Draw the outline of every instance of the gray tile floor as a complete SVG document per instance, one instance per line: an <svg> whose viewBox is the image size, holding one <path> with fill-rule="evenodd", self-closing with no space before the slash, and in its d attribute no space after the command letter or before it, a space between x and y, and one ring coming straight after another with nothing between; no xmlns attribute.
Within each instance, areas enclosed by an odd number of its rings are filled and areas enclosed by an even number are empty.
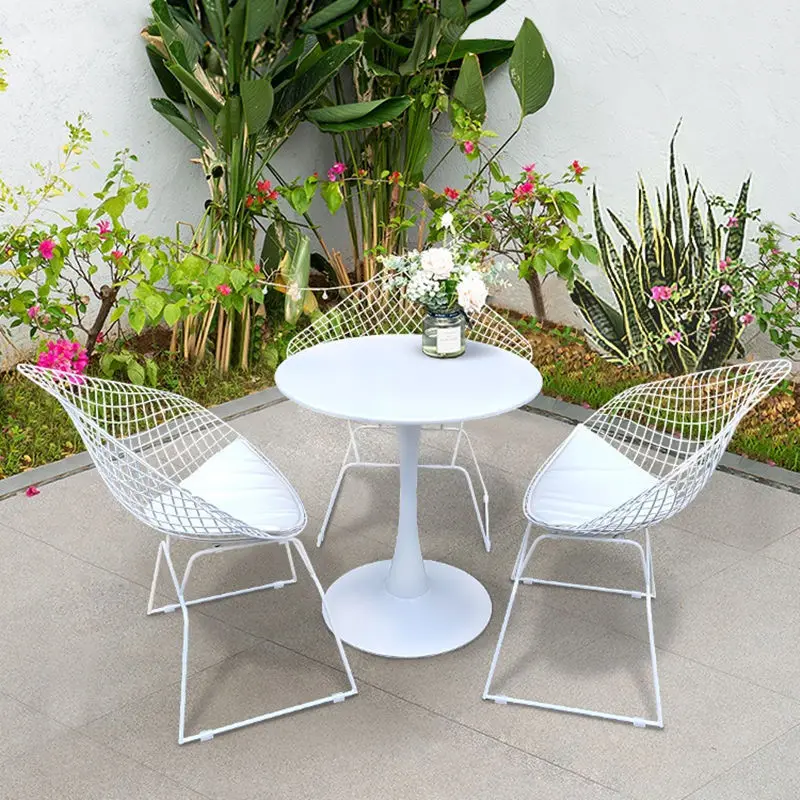
<svg viewBox="0 0 800 800"><path fill-rule="evenodd" d="M467 569L486 585L496 606L490 626L477 640L456 653L420 661L391 661L348 650L361 694L346 701L181 747L176 742L181 619L178 614L147 618L144 613L157 538L113 503L93 470L45 486L38 497L16 496L0 504L0 798L76 800L330 798L540 798L548 800L788 800L800 795L800 496L720 473L691 508L653 532L658 590L655 619L666 728L661 731L484 702L480 695L510 586L508 577L522 531L521 498L535 468L568 431L567 425L517 411L470 427L491 491L494 551L485 554L458 475L422 473L420 523L425 554ZM194 612L188 725L194 731L344 688L343 677L309 580L290 588L228 600ZM494 688L503 692L636 714L652 713L643 605L630 599L526 586L515 614ZM304 538L324 585L351 567L390 555L396 511L396 473L355 473L348 479L323 550L312 547L345 444L344 426L284 403L236 420L236 426L273 458L300 490L311 519ZM543 577L623 584L636 581L636 555L546 542L539 561ZM279 548L209 560L196 573L198 593L279 577L286 566ZM428 434L423 455L434 456L447 444L440 434ZM392 438L380 438L376 450L392 450Z"/></svg>

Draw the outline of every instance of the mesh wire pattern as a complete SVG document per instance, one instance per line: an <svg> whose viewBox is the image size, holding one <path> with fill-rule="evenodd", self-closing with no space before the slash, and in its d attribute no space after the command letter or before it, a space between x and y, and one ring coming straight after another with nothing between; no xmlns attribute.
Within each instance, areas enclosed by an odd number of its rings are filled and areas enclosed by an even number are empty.
<svg viewBox="0 0 800 800"><path fill-rule="evenodd" d="M250 538L287 539L305 528L306 515L299 497L274 464L229 425L201 405L180 395L165 391L49 369L22 363L18 371L57 399L73 422L103 480L116 499L139 520L162 533L197 540L218 539L226 540ZM267 531L250 526L178 485L213 456L235 441L241 441L272 471L282 479L301 511L299 523L290 530Z"/></svg>
<svg viewBox="0 0 800 800"><path fill-rule="evenodd" d="M791 363L787 358L739 364L635 386L623 391L594 413L583 425L658 480L653 486L603 515L577 526L565 526L556 529L578 534L613 536L656 524L678 513L694 499L713 474L739 423L750 410L791 372ZM529 486L525 500L526 509L538 481L569 441L569 437L539 470Z"/></svg>
<svg viewBox="0 0 800 800"><path fill-rule="evenodd" d="M320 343L343 339L385 334L421 334L426 309L405 296L404 288L395 286L392 273L381 272L375 278L360 286L331 309L318 317L290 341L287 350L289 356ZM470 317L466 335L469 340L496 346L516 354L527 360L532 360L531 344L506 319L485 304L478 312Z"/></svg>

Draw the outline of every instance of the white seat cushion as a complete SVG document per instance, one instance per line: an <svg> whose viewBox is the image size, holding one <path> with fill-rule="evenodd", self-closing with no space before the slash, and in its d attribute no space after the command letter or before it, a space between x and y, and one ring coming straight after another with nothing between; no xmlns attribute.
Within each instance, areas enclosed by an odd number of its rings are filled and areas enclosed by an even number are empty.
<svg viewBox="0 0 800 800"><path fill-rule="evenodd" d="M268 532L290 532L297 529L303 519L303 507L285 479L259 457L243 440L238 439L210 458L178 484L184 489L251 527ZM187 509L179 514L176 509L182 509L187 505L183 499L169 497L174 491L155 499L150 506L154 523L191 535L193 527L199 533L203 533L203 522L209 522L212 529L216 525L195 509Z"/></svg>
<svg viewBox="0 0 800 800"><path fill-rule="evenodd" d="M579 425L566 445L532 487L527 496L526 513L531 520L543 526L562 529L580 526L616 508L656 484L658 479L638 466L611 445L582 425Z"/></svg>

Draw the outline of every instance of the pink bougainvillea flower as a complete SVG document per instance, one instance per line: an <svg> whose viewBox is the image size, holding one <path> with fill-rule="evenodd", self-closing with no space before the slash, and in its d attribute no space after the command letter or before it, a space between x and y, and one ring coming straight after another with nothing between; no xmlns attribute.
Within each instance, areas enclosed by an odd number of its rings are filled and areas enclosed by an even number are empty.
<svg viewBox="0 0 800 800"><path fill-rule="evenodd" d="M776 256L781 254L781 250L778 248L772 248L770 252L771 252L772 255Z"/></svg>
<svg viewBox="0 0 800 800"><path fill-rule="evenodd" d="M492 214L488 212L484 214L484 217L487 223L493 223L495 218Z"/></svg>
<svg viewBox="0 0 800 800"><path fill-rule="evenodd" d="M274 201L278 199L279 195L278 191L276 190L271 190L266 196L269 201Z"/></svg>
<svg viewBox="0 0 800 800"><path fill-rule="evenodd" d="M571 165L571 169L576 177L579 177L586 171L587 167L580 164L578 160L574 160Z"/></svg>
<svg viewBox="0 0 800 800"><path fill-rule="evenodd" d="M217 286L217 290L221 295L226 296L230 295L232 291L231 287L227 284L221 284Z"/></svg>
<svg viewBox="0 0 800 800"><path fill-rule="evenodd" d="M346 165L341 162L335 162L329 169L327 174L329 181L334 181L346 171Z"/></svg>
<svg viewBox="0 0 800 800"><path fill-rule="evenodd" d="M399 184L402 177L401 173L398 171L393 171L389 177L389 182L395 185Z"/></svg>
<svg viewBox="0 0 800 800"><path fill-rule="evenodd" d="M475 144L471 141L465 141L462 146L464 154L470 155L474 152L475 148Z"/></svg>
<svg viewBox="0 0 800 800"><path fill-rule="evenodd" d="M38 250L43 259L50 261L53 257L53 254L55 246L55 243L50 239L44 239L38 246Z"/></svg>
<svg viewBox="0 0 800 800"><path fill-rule="evenodd" d="M456 200L459 198L460 192L453 188L448 186L444 188L444 193L448 198L452 200Z"/></svg>
<svg viewBox="0 0 800 800"><path fill-rule="evenodd" d="M789 280L788 282L787 280L787 285L792 288L796 289L800 288L800 283L796 280Z"/></svg>
<svg viewBox="0 0 800 800"><path fill-rule="evenodd" d="M30 498L40 494L40 490L34 484L26 488L25 496Z"/></svg>
<svg viewBox="0 0 800 800"><path fill-rule="evenodd" d="M739 222L738 218L735 216L730 216L726 224L728 228L734 228L738 226Z"/></svg>
<svg viewBox="0 0 800 800"><path fill-rule="evenodd" d="M729 257L720 260L718 267L721 272L726 270L732 263L732 259Z"/></svg>
<svg viewBox="0 0 800 800"><path fill-rule="evenodd" d="M668 286L657 285L652 287L651 288L651 299L656 302L660 302L671 298L673 291L672 287Z"/></svg>
<svg viewBox="0 0 800 800"><path fill-rule="evenodd" d="M248 195L245 201L245 205L248 209L249 208L253 205L255 201L255 197L252 195Z"/></svg>
<svg viewBox="0 0 800 800"><path fill-rule="evenodd" d="M82 374L88 365L88 357L86 351L79 343L65 339L54 340L46 342L46 349L38 354L37 365L43 367L65 372Z"/></svg>
<svg viewBox="0 0 800 800"><path fill-rule="evenodd" d="M666 340L669 344L677 345L682 339L682 335L680 331L674 330L669 334Z"/></svg>
<svg viewBox="0 0 800 800"><path fill-rule="evenodd" d="M256 185L258 192L265 193L269 193L271 190L271 182L268 180L261 180L263 181L258 181Z"/></svg>
<svg viewBox="0 0 800 800"><path fill-rule="evenodd" d="M261 271L261 265L257 263L255 263L253 267L253 269L254 273L259 274Z"/></svg>
<svg viewBox="0 0 800 800"><path fill-rule="evenodd" d="M118 249L116 249L111 251L111 255L115 260L119 260L120 259L125 255L123 251Z"/></svg>
<svg viewBox="0 0 800 800"><path fill-rule="evenodd" d="M534 172L535 168L535 163L530 163L532 164L524 165L522 168L525 173L529 174Z"/></svg>
<svg viewBox="0 0 800 800"><path fill-rule="evenodd" d="M97 224L99 235L103 237L110 235L112 227L110 220L100 220Z"/></svg>
<svg viewBox="0 0 800 800"><path fill-rule="evenodd" d="M731 295L733 290L731 286L727 284L724 284L720 286L720 292L724 295Z"/></svg>
<svg viewBox="0 0 800 800"><path fill-rule="evenodd" d="M534 183L529 180L517 186L514 190L512 202L520 202L530 195L534 190Z"/></svg>
<svg viewBox="0 0 800 800"><path fill-rule="evenodd" d="M29 319L34 319L39 314L40 310L40 305L35 305L28 308L26 313Z"/></svg>
<svg viewBox="0 0 800 800"><path fill-rule="evenodd" d="M751 324L755 320L755 316L752 313L748 312L740 316L739 320L741 324L745 326Z"/></svg>

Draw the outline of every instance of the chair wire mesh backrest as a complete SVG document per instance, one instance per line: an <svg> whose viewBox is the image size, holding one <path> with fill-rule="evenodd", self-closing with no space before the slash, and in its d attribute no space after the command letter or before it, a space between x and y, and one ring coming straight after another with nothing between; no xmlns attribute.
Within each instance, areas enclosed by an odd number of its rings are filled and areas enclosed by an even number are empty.
<svg viewBox="0 0 800 800"><path fill-rule="evenodd" d="M694 499L713 474L739 423L750 410L791 372L791 362L784 358L735 365L639 385L623 391L597 411L584 423L585 427L603 439L639 467L659 479L655 485L616 508L575 528L579 532L615 534L655 524L677 514ZM540 471L540 475L559 452L560 447Z"/></svg>
<svg viewBox="0 0 800 800"><path fill-rule="evenodd" d="M222 538L254 535L249 526L182 488L179 484L212 457L237 440L249 445L234 429L202 406L180 395L154 389L49 369L21 363L19 371L58 400L73 422L102 478L116 499L138 519L160 531L187 538ZM260 453L256 453L264 462L269 463Z"/></svg>
<svg viewBox="0 0 800 800"><path fill-rule="evenodd" d="M385 334L421 334L426 311L424 307L406 297L404 287L395 286L392 273L382 272L371 280L357 287L342 301L316 319L290 341L287 350L289 356L320 343L342 339ZM532 349L529 341L523 336L503 317L485 304L478 312L470 316L466 336L470 340L492 345L516 354L527 360L532 360Z"/></svg>

